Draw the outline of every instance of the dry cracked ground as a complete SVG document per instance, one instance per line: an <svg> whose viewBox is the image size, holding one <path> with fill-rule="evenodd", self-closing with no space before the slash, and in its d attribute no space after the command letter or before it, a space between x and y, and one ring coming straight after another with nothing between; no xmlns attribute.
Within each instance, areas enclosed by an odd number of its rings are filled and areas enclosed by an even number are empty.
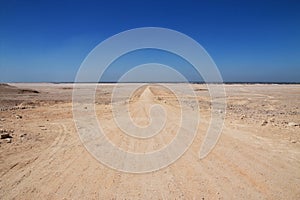
<svg viewBox="0 0 300 200"><path fill-rule="evenodd" d="M0 150L0 199L300 199L300 85L250 84L239 84L225 85L227 103L225 123L219 141L211 153L204 159L199 160L199 151L209 124L211 103L207 85L191 84L196 94L201 118L195 139L188 150L176 162L160 170L148 173L136 174L120 172L102 164L89 153L80 140L73 118L72 107L72 84L52 84L48 83L24 84L0 84L0 127L1 131ZM179 125L176 117L181 114L175 94L156 84L152 84L140 87L129 100L125 98L126 89L132 87L129 83L118 86L124 89L124 99L121 93L111 104L111 95L115 84L98 84L95 99L95 107L98 118L111 142L123 149L134 152L143 152L160 149L174 137ZM131 118L139 126L147 125L150 119L149 108L155 103L166 109L166 127L158 134L148 139L138 140L123 133L114 122L111 108L114 104L125 105L129 108ZM176 84L177 88L184 90L184 84ZM117 114L122 115L123 110L117 110ZM193 106L186 101L185 107ZM152 117L162 118L152 113Z"/></svg>

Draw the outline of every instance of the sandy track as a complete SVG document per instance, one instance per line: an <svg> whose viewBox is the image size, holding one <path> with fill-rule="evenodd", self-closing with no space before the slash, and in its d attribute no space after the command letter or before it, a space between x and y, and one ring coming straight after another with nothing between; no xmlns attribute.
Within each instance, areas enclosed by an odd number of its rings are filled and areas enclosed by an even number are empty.
<svg viewBox="0 0 300 200"><path fill-rule="evenodd" d="M62 101L54 104L45 102L31 109L2 111L0 117L6 121L0 121L3 128L15 129L12 143L7 143L1 140L0 169L0 189L1 199L135 199L300 199L300 163L299 126L289 127L281 123L284 119L292 121L299 119L299 110L295 109L295 103L286 96L296 98L296 106L299 106L299 86L285 86L273 86L264 90L259 86L238 86L234 85L226 87L229 101L225 126L218 144L209 156L202 160L198 158L199 150L209 123L208 119L209 113L205 103L202 106L202 119L197 136L192 145L184 155L172 165L159 171L143 174L137 174L123 173L109 168L101 164L91 156L81 143L72 118L71 103ZM156 103L164 107L168 115L167 124L162 133L155 136L147 141L131 139L120 131L113 122L109 104L96 104L97 113L100 121L105 122L104 129L108 132L107 136L114 143L124 149L135 152L159 149L173 137L177 128L178 103L172 94L156 86L144 87L135 93L129 104L131 116L137 124L143 126L148 124L150 115L148 111L152 104ZM260 125L261 120L269 118L276 108L279 112L288 113L282 118L278 117L273 125L269 122L265 127ZM47 86L47 94L43 94L43 87L31 86L30 88L41 91L40 95L62 94L61 85L53 88ZM206 91L200 91L199 98L203 102L208 101ZM98 92L110 90L109 86L100 88ZM260 110L261 104L266 104L269 108ZM15 114L19 114L24 117L16 121ZM21 141L19 134L28 133ZM254 106L251 113L246 106ZM241 120L240 115L246 115L245 119ZM271 114L263 113L268 109ZM289 110L298 112L289 114ZM286 94L279 95L280 91ZM125 114L120 111L120 115Z"/></svg>

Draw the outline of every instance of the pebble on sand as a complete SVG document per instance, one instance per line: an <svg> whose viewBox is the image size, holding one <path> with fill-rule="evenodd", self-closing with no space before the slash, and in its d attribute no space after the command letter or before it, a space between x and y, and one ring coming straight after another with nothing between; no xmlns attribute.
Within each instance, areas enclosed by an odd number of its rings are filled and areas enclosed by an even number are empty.
<svg viewBox="0 0 300 200"><path fill-rule="evenodd" d="M261 126L264 126L268 124L268 121L264 120L261 124Z"/></svg>
<svg viewBox="0 0 300 200"><path fill-rule="evenodd" d="M24 137L28 134L24 133L20 135L20 137Z"/></svg>
<svg viewBox="0 0 300 200"><path fill-rule="evenodd" d="M0 139L4 139L11 138L10 134L8 133L2 133L0 137L2 138Z"/></svg>
<svg viewBox="0 0 300 200"><path fill-rule="evenodd" d="M289 121L288 126L292 127L293 126L298 126L300 125L294 122L290 122Z"/></svg>
<svg viewBox="0 0 300 200"><path fill-rule="evenodd" d="M271 123L275 122L275 118L272 118L268 121L271 122L273 122Z"/></svg>
<svg viewBox="0 0 300 200"><path fill-rule="evenodd" d="M14 116L17 118L15 119L22 119L22 117L23 116L19 115Z"/></svg>
<svg viewBox="0 0 300 200"><path fill-rule="evenodd" d="M11 138L7 138L5 139L7 143L11 143L12 141L12 139Z"/></svg>

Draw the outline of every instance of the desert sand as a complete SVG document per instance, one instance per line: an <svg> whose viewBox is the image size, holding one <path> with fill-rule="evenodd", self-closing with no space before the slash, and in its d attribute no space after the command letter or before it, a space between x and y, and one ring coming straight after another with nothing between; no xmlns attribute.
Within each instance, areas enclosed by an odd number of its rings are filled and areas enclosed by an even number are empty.
<svg viewBox="0 0 300 200"><path fill-rule="evenodd" d="M300 85L294 84L225 84L227 107L224 127L217 144L207 157L199 160L199 150L209 125L210 111L210 97L205 84L192 84L200 106L199 111L201 118L197 135L189 149L175 162L169 166L153 172L138 174L121 172L102 164L90 154L80 140L73 118L72 109L72 84L30 83L0 84L0 127L3 137L0 141L0 199L300 199ZM99 84L97 88L95 107L97 115L104 125L108 138L116 145L133 152L143 152L159 149L174 137L177 121L176 116L180 113L177 100L173 94L157 85L151 84L141 87L129 100L122 97L111 103L111 95L115 84ZM139 125L143 126L149 123L149 106L155 103L166 108L166 121L171 121L160 134L164 134L164 140L158 140L155 136L146 140L134 140L124 133L114 124L111 108L113 104L128 105L132 119ZM129 85L123 84L119 87L126 89ZM180 88L183 84L176 84ZM117 113L122 115L122 110Z"/></svg>

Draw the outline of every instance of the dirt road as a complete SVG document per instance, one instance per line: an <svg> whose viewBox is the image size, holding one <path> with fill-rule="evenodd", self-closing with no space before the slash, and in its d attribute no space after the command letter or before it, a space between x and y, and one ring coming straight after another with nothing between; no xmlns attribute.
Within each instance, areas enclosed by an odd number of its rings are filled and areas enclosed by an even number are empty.
<svg viewBox="0 0 300 200"><path fill-rule="evenodd" d="M222 134L215 148L205 159L199 160L199 151L209 124L210 108L208 92L205 85L193 85L199 102L201 119L196 137L189 149L176 162L158 171L140 174L124 173L103 165L90 154L82 144L73 120L71 98L73 85L63 84L11 84L19 88L32 89L24 93L6 89L1 91L0 129L11 132L11 143L1 138L0 157L0 199L7 199L300 199L300 120L300 85L225 85L227 96L227 108L226 119ZM116 104L128 107L130 116L138 126L143 127L151 124L151 116L158 116L154 119L154 125L166 119L166 124L160 132L150 138L141 140L125 134L114 122L109 99L114 85L99 85L97 91L95 108L107 137L115 145L130 152L146 152L158 150L171 141L179 127L180 106L174 94L158 86L152 85L142 87L132 95L130 100L119 98ZM129 114L120 109L116 114L121 118ZM149 108L155 104L163 108L149 112ZM151 130L143 134L151 134L156 127Z"/></svg>

